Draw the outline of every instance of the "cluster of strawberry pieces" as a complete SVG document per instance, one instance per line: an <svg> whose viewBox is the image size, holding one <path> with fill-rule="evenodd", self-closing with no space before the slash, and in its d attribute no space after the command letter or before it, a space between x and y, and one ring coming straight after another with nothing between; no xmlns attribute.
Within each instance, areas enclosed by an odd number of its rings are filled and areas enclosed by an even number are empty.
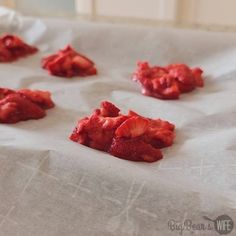
<svg viewBox="0 0 236 236"><path fill-rule="evenodd" d="M114 156L127 160L136 161L153 162L162 159L162 154L160 150L162 148L167 147L172 145L176 134L174 132L175 126L169 122L158 119L152 119L143 117L132 111L131 111L126 115L122 115L116 106L109 102L106 101L101 103L100 109L96 109L90 117L86 117L79 121L70 138L71 140L95 149L107 152Z"/></svg>
<svg viewBox="0 0 236 236"><path fill-rule="evenodd" d="M145 95L154 97L162 99L178 99L181 93L185 93L189 92L193 90L197 87L204 87L204 82L202 76L203 71L199 68L190 69L187 65L183 64L172 64L165 67L155 66L151 67L147 62L139 62L137 70L133 76L133 80L141 84L142 88L142 93Z"/></svg>
<svg viewBox="0 0 236 236"><path fill-rule="evenodd" d="M61 50L57 53L44 58L42 61L42 67L47 70L48 70L50 74L57 76L64 77L68 77L68 78L76 76L86 76L93 75L97 74L97 72L94 62L89 59L85 56L80 54L74 50L71 46L67 46L65 49Z"/></svg>
<svg viewBox="0 0 236 236"><path fill-rule="evenodd" d="M38 50L37 48L29 45L25 43L18 37L14 35L10 35L8 34L0 38L0 62L10 62L15 61L20 58L23 57L27 57L25 56L31 55L37 52Z"/></svg>
<svg viewBox="0 0 236 236"><path fill-rule="evenodd" d="M17 90L13 90L4 88L0 88L0 123L16 123L20 121L23 121L31 119L38 119L43 118L46 114L45 110L54 107L54 103L51 99L51 95L48 91L33 90L25 89Z"/></svg>

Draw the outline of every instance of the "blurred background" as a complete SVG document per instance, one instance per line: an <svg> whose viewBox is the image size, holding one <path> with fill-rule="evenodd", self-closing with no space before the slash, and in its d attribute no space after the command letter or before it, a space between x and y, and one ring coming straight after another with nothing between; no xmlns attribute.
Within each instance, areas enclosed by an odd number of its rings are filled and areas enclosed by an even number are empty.
<svg viewBox="0 0 236 236"><path fill-rule="evenodd" d="M236 15L235 11L236 7L236 0L0 0L0 5L16 9L25 14L30 15L70 17L82 17L94 20L133 22L143 22L149 24L161 23L164 24L194 27L198 26L203 27L216 27L236 29Z"/></svg>

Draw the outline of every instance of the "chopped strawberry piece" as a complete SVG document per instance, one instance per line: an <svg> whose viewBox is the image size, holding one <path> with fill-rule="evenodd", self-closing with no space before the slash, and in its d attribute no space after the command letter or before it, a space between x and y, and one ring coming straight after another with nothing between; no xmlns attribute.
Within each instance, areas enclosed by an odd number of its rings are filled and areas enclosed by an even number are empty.
<svg viewBox="0 0 236 236"><path fill-rule="evenodd" d="M92 115L83 119L79 121L70 138L73 141L78 142L82 144L99 150L106 151L108 150L111 144L115 131L128 117L122 116L118 116L120 110L116 106L109 102L106 101L101 103L100 109L96 109Z"/></svg>
<svg viewBox="0 0 236 236"><path fill-rule="evenodd" d="M25 57L29 55L35 54L38 50L37 48L29 45L23 42L19 37L12 35L7 34L7 35L0 37L0 62L10 62L15 61L20 58L23 57Z"/></svg>
<svg viewBox="0 0 236 236"><path fill-rule="evenodd" d="M173 143L175 136L174 129L175 131L175 126L167 121L164 121L160 119L153 120L155 119L149 119L149 125L147 130L144 136L144 139L153 146L157 148L161 148L171 146Z"/></svg>
<svg viewBox="0 0 236 236"><path fill-rule="evenodd" d="M80 69L83 70L83 69L86 70L89 68L91 68L91 65L92 67L94 63L90 60L84 56L80 54L77 54L79 55L73 57L72 59L72 63L74 67L82 68Z"/></svg>
<svg viewBox="0 0 236 236"><path fill-rule="evenodd" d="M148 120L141 117L135 116L137 117L132 117L123 122L117 129L115 133L116 137L120 138L121 137L133 138L136 137L143 135L146 131L148 126Z"/></svg>
<svg viewBox="0 0 236 236"><path fill-rule="evenodd" d="M79 121L70 138L71 140L95 149L105 151L117 157L133 161L142 161L151 162L156 161L162 158L161 151L158 149L172 145L175 137L174 131L175 127L174 125L168 122L157 119L156 120L143 117L133 111L129 111L128 115L121 115L119 109L111 103L106 101L101 103L101 109L96 109L92 115Z"/></svg>
<svg viewBox="0 0 236 236"><path fill-rule="evenodd" d="M34 90L34 91L27 89L21 89L23 90L18 90L17 92L23 95L33 102L39 106L44 109L49 109L54 107L54 104L52 100L51 101L51 96L50 92L46 91Z"/></svg>
<svg viewBox="0 0 236 236"><path fill-rule="evenodd" d="M83 76L93 75L97 74L97 70L96 70L94 62L89 59L83 55L75 51L71 46L67 46L66 48L53 55L47 57L42 60L42 67L47 70L48 70L50 74L62 77L66 77Z"/></svg>
<svg viewBox="0 0 236 236"><path fill-rule="evenodd" d="M30 119L39 119L44 117L45 115L45 111L38 106L31 102L30 100L26 99L19 94L11 94L6 97L0 101L0 122L3 123L15 123L19 121L22 121Z"/></svg>
<svg viewBox="0 0 236 236"><path fill-rule="evenodd" d="M172 131L165 129L162 128L158 129L149 129L144 137L145 141L149 143L154 147L158 148L162 148L167 147L172 145L175 137L175 135Z"/></svg>
<svg viewBox="0 0 236 236"><path fill-rule="evenodd" d="M102 103L100 111L101 109L101 115L105 117L117 117L119 115L120 109L119 110L116 106L109 102L106 101L102 102Z"/></svg>
<svg viewBox="0 0 236 236"><path fill-rule="evenodd" d="M146 143L141 139L136 139L114 138L110 148L109 153L117 157L128 160L135 161L155 162L156 161L162 159L162 154L160 150L147 143Z"/></svg>
<svg viewBox="0 0 236 236"><path fill-rule="evenodd" d="M81 73L81 76L89 76L96 75L97 74L97 70L94 66L89 69L85 71L87 72Z"/></svg>
<svg viewBox="0 0 236 236"><path fill-rule="evenodd" d="M135 112L131 110L129 110L128 115L128 116L132 117L133 116L138 116L140 115Z"/></svg>
<svg viewBox="0 0 236 236"><path fill-rule="evenodd" d="M38 119L43 118L46 114L44 109L48 109L53 107L54 105L50 97L50 92L38 91L40 90L32 91L27 89L18 91L2 88L0 88L0 123L14 123L31 119Z"/></svg>
<svg viewBox="0 0 236 236"><path fill-rule="evenodd" d="M204 83L203 82L202 75L203 71L199 68L191 69L186 65L182 64L172 64L165 67L161 67L157 66L150 67L147 62L139 62L137 71L133 74L133 80L141 84L142 88L142 93L145 95L154 97L162 99L179 99L180 93L184 93L189 92L193 90L197 87L203 87Z"/></svg>
<svg viewBox="0 0 236 236"><path fill-rule="evenodd" d="M182 93L189 92L195 89L195 79L193 74L190 68L183 64L174 64L167 66L168 71L170 76L176 80L178 84L179 88Z"/></svg>
<svg viewBox="0 0 236 236"><path fill-rule="evenodd" d="M204 82L202 78L202 75L203 71L199 68L195 68L191 70L193 71L192 72L194 76L196 86L198 87L202 87L204 86Z"/></svg>
<svg viewBox="0 0 236 236"><path fill-rule="evenodd" d="M162 77L158 78L152 80L152 91L151 89L150 94L156 94L156 96L154 97L165 99L176 99L178 98L180 93L178 85L176 81L171 76L167 75L163 75ZM158 91L158 93L155 92Z"/></svg>
<svg viewBox="0 0 236 236"><path fill-rule="evenodd" d="M10 89L4 88L0 88L0 100L4 98L8 95L14 93L15 93L15 91Z"/></svg>
<svg viewBox="0 0 236 236"><path fill-rule="evenodd" d="M113 139L115 131L119 125L127 118L121 117L106 117L98 116L96 113L89 118L82 119L74 130L73 133L70 138L74 141L99 150L107 151L109 148Z"/></svg>
<svg viewBox="0 0 236 236"><path fill-rule="evenodd" d="M154 129L156 128L169 130L172 131L174 131L175 127L176 126L167 121L164 121L160 119L149 119L149 128Z"/></svg>

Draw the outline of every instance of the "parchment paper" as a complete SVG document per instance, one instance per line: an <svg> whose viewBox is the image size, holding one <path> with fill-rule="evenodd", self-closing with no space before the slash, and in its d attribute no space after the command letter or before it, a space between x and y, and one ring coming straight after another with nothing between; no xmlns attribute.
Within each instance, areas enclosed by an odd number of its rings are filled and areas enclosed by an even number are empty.
<svg viewBox="0 0 236 236"><path fill-rule="evenodd" d="M110 24L23 17L0 7L0 34L7 31L20 35L26 42L36 45L41 51L37 54L10 64L0 64L0 86L16 89L24 88L50 90L57 107L47 111L47 117L41 120L23 122L13 125L0 125L0 235L68 236L154 236L179 235L181 231L169 229L168 223L172 219L181 222L188 218L195 223L214 224L203 219L203 215L215 220L220 215L228 215L236 222L236 63L236 33L217 33L196 31L114 25ZM79 119L90 114L104 100L111 101L125 112L131 109L147 117L167 119L177 125L177 135L175 143L172 147L163 150L165 156L163 160L152 164L135 163L118 159L106 154L69 141L68 137ZM206 86L188 94L182 95L179 101L164 101L141 95L139 86L130 79L138 60L147 60L153 64L163 65L180 62L203 68ZM40 66L40 59L66 46L70 44L77 50L94 60L98 69L98 76L82 78L67 79L50 76ZM214 230L183 230L182 235L220 235ZM229 235L236 235L235 229Z"/></svg>

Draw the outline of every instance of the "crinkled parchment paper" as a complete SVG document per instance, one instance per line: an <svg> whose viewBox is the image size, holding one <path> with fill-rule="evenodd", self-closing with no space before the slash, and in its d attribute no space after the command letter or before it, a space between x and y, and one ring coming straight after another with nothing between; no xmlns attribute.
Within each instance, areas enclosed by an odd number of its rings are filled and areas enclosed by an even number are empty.
<svg viewBox="0 0 236 236"><path fill-rule="evenodd" d="M41 236L164 236L179 235L180 231L171 229L168 224L171 220L182 222L189 218L193 223L214 224L202 218L206 216L212 219L225 214L231 217L236 222L236 34L139 27L135 26L118 26L108 24L23 17L0 7L0 33L7 32L18 34L29 43L39 47L40 53L10 64L0 64L0 86L16 89L23 88L50 90L57 107L47 111L47 117L43 120L22 122L14 125L0 125L0 236L28 235ZM164 150L164 160L150 164L125 161L72 142L68 138L78 119L90 114L104 100L109 100L126 112L129 108L147 117L167 119L177 125L177 135L175 145ZM205 88L181 96L179 101L164 101L141 95L139 86L130 79L138 60L147 60L154 64L165 65L169 63L181 62L193 66L199 66L205 70ZM50 76L40 66L41 58L62 48L68 44L95 61L99 72L97 76L69 80ZM184 230L182 235L220 235L214 230ZM235 235L236 229L229 235Z"/></svg>

